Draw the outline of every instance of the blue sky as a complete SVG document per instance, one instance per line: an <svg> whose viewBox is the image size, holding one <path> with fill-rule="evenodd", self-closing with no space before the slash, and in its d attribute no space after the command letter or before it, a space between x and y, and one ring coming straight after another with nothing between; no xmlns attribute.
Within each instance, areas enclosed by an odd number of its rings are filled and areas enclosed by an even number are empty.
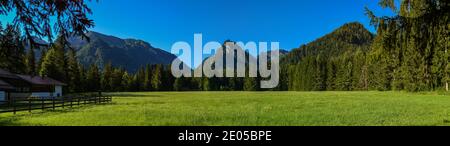
<svg viewBox="0 0 450 146"><path fill-rule="evenodd" d="M97 26L91 30L124 38L138 38L149 42L154 46L169 51L172 44L178 41L185 41L190 42L193 46L193 37L194 33L203 33L203 42L212 41L222 42L228 39L235 41L253 41L257 42L262 41L272 42L276 41L280 42L280 48L290 50L311 41L332 31L345 23L357 21L363 23L369 30L374 31L373 27L369 26L369 20L364 13L364 7L367 6L379 15L389 15L389 11L380 9L377 5L378 0L126 0L102 0L90 4L94 12L92 16Z"/></svg>
<svg viewBox="0 0 450 146"><path fill-rule="evenodd" d="M202 33L204 45L207 41L215 41L222 42L227 39L246 42L253 41L280 42L280 48L289 50L314 40L332 31L345 23L357 21L363 23L369 30L374 31L373 27L369 26L369 20L364 13L364 7L367 6L379 15L390 15L389 11L384 10L377 6L377 0L98 0L93 0L90 5L94 13L90 16L97 24L91 30L124 38L132 38L141 39L150 43L154 46L170 52L171 45L178 41L187 41L193 45L194 33ZM2 22L11 20L13 16L0 16Z"/></svg>

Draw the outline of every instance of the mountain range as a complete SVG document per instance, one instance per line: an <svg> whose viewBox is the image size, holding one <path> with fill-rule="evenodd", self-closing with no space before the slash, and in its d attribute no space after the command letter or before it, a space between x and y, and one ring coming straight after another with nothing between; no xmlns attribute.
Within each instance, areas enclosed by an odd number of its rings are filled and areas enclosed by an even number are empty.
<svg viewBox="0 0 450 146"><path fill-rule="evenodd" d="M87 35L90 39L90 41L83 40L81 37L72 37L68 39L69 43L70 43L72 48L74 48L77 54L77 57L81 64L87 66L94 63L101 67L106 64L109 63L116 67L122 67L127 70L131 72L135 72L141 67L147 64L169 64L177 57L172 54L161 49L155 48L151 44L141 40L133 39L123 39L113 36L111 36L92 31L87 33Z"/></svg>
<svg viewBox="0 0 450 146"><path fill-rule="evenodd" d="M351 22L344 25L334 30L334 31L307 44L302 45L298 48L292 49L286 56L282 57L281 62L291 64L295 64L299 62L303 58L307 56L313 56L320 55L326 58L334 57L339 56L346 52L353 52L359 49L365 52L369 51L371 47L370 47L374 39L375 35L366 29L361 23L357 22Z"/></svg>
<svg viewBox="0 0 450 146"><path fill-rule="evenodd" d="M77 36L72 37L67 40L76 51L77 57L81 64L85 65L86 67L94 63L101 67L110 62L114 67L121 67L131 72L135 72L141 67L147 64L162 64L169 65L177 56L158 48L153 47L150 43L136 39L124 39L92 31L91 31L86 34L90 38L89 42ZM370 32L360 23L347 23L334 31L310 43L301 46L292 50L293 51L280 50L281 64L291 64L300 61L302 57L321 54L330 57L342 54L343 52L352 51L347 49L359 48L366 50L370 46L375 35ZM204 62L212 59L213 55L204 60ZM36 51L36 57L40 57L40 52ZM250 58L257 59L255 57L246 53ZM264 52L258 55L266 54ZM37 40L39 42L46 42ZM228 49L224 55L229 51Z"/></svg>
<svg viewBox="0 0 450 146"><path fill-rule="evenodd" d="M83 40L81 37L72 37L68 39L69 43L70 43L72 48L74 48L77 54L77 57L81 64L87 66L94 63L101 67L110 62L113 66L118 67L122 67L128 71L133 72L137 71L141 67L147 64L163 64L167 65L172 63L176 56L172 54L161 49L156 48L152 46L148 43L144 41L135 39L123 39L113 36L103 34L96 32L91 31L86 34L90 39L90 41ZM280 55L286 55L288 52L284 50L280 50Z"/></svg>

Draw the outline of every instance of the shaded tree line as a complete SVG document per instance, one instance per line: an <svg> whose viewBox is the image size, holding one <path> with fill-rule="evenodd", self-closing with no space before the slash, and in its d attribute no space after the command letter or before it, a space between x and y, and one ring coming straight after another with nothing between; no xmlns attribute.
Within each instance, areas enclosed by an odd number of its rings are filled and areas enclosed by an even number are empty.
<svg viewBox="0 0 450 146"><path fill-rule="evenodd" d="M450 79L450 56L448 50L450 45L449 2L444 0L426 0L402 1L397 7L394 0L380 0L381 7L392 9L398 15L392 16L377 16L371 11L367 9L366 13L377 30L376 36L368 31L359 23L350 23L315 41L294 50L281 58L280 85L275 90L310 91L339 90L404 90L411 91L448 90ZM260 78L173 78L169 67L164 65L147 65L132 73L121 68L113 67L110 63L103 66L92 65L87 67L81 65L77 59L76 51L67 46L66 34L76 34L80 35L93 24L91 20L87 19L85 14L91 12L82 1L61 1L45 3L28 3L24 1L6 1L1 4L0 14L6 14L14 8L22 8L32 10L27 12L21 12L15 25L6 25L6 29L0 26L0 67L15 73L48 76L67 83L66 92L120 91L196 91L237 90L254 91L259 90ZM62 36L49 46L35 46L36 42L31 38L30 33L36 33L39 37L48 36L50 41L52 33L45 31L51 28L47 17L31 17L41 9L32 9L38 7L50 12L68 12L78 9L82 10L79 18L69 16L65 19L56 21L62 24L66 21L73 21L73 25L58 29ZM37 50L40 54L41 58L35 58ZM63 5L69 5L60 9L53 9ZM42 19L43 25L36 22ZM23 32L28 37L21 37ZM34 21L24 21L28 19Z"/></svg>
<svg viewBox="0 0 450 146"><path fill-rule="evenodd" d="M375 39L372 47L372 51L368 55L370 64L369 68L374 68L369 73L370 82L374 88L382 90L389 90L393 89L398 90L418 91L431 90L438 90L444 88L448 89L450 66L450 61L448 49L450 46L450 19L450 2L445 0L428 0L402 1L398 9L392 0L383 0L379 3L384 7L392 9L398 15L391 17L378 17L368 9L366 14L372 19L372 24L376 26L378 35Z"/></svg>
<svg viewBox="0 0 450 146"><path fill-rule="evenodd" d="M14 73L44 76L50 77L68 84L63 90L68 93L106 91L111 92L118 91L203 91L232 90L243 90L254 91L259 90L258 79L246 77L244 78L174 78L171 73L170 66L157 64L155 65L148 65L142 66L137 72L129 72L122 68L118 67L113 67L111 63L108 63L104 66L98 66L95 64L88 66L84 66L78 61L76 52L73 48L67 47L62 39L57 39L54 43L44 46L33 48L26 45L27 40L21 36L19 29L9 25L4 29L0 26L0 68L5 69ZM38 50L40 54L40 58L35 54Z"/></svg>
<svg viewBox="0 0 450 146"><path fill-rule="evenodd" d="M366 57L370 49L374 35L367 31L361 23L348 23L331 33L319 39L292 51L287 55L281 59L281 84L278 90L305 91L314 91L337 90L349 91L352 90L367 90L369 87L368 82Z"/></svg>
<svg viewBox="0 0 450 146"><path fill-rule="evenodd" d="M373 24L377 29L377 34L373 37L363 30L363 26L356 24L348 24L332 33L309 44L294 50L283 60L282 75L284 85L280 86L282 90L300 90L304 91L317 90L342 90L346 91L353 90L403 90L412 91L449 90L450 68L450 59L448 49L450 45L450 26L449 22L450 10L450 2L443 0L428 0L400 1L399 10L393 0L381 0L380 5L385 8L389 8L398 15L394 16L377 16L371 11L367 9L367 14L371 19Z"/></svg>

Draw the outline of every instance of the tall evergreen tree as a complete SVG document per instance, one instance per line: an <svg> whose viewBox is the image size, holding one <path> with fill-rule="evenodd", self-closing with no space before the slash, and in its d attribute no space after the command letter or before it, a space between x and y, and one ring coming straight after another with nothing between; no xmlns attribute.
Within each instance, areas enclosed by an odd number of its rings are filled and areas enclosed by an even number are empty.
<svg viewBox="0 0 450 146"><path fill-rule="evenodd" d="M66 70L67 74L67 80L69 92L80 92L82 91L80 86L82 86L80 69L80 65L76 57L76 53L75 50L71 49L69 49L69 51L67 55L67 66Z"/></svg>
<svg viewBox="0 0 450 146"><path fill-rule="evenodd" d="M101 90L101 74L97 65L96 64L92 64L87 72L86 76L87 86L87 90L92 92L96 92Z"/></svg>
<svg viewBox="0 0 450 146"><path fill-rule="evenodd" d="M155 65L153 71L152 78L152 82L151 80L153 90L158 91L160 91L162 86L162 78L163 68L162 66L158 64L159 65Z"/></svg>
<svg viewBox="0 0 450 146"><path fill-rule="evenodd" d="M53 46L53 47L49 49L45 56L44 55L43 61L40 68L39 75L42 76L47 76L63 82L65 81L65 71L64 66L65 68L64 62L65 61L60 59L64 59L64 54L60 54L62 53L58 52L62 50L58 49L59 46Z"/></svg>
<svg viewBox="0 0 450 146"><path fill-rule="evenodd" d="M113 68L111 63L110 62L106 64L103 69L103 75L101 80L102 88L103 91L113 91L112 87L113 75Z"/></svg>
<svg viewBox="0 0 450 146"><path fill-rule="evenodd" d="M25 73L31 75L35 75L37 74L36 69L36 61L34 49L29 49L27 53L26 54L25 59L25 63L26 69Z"/></svg>
<svg viewBox="0 0 450 146"><path fill-rule="evenodd" d="M136 80L137 84L136 85L137 90L142 91L146 90L145 89L145 83L146 71L145 67L140 67L136 74Z"/></svg>
<svg viewBox="0 0 450 146"><path fill-rule="evenodd" d="M124 91L123 83L122 83L124 79L124 75L125 71L123 69L119 68L114 68L113 70L112 79L110 87L111 87L112 91Z"/></svg>
<svg viewBox="0 0 450 146"><path fill-rule="evenodd" d="M4 30L3 31L0 27L0 68L6 69L10 71L10 72L19 73L25 73L25 66L24 59L25 55L24 51L24 47L22 44L21 36L21 32L16 28L11 25L7 25L6 29Z"/></svg>
<svg viewBox="0 0 450 146"><path fill-rule="evenodd" d="M87 86L88 83L87 79L87 75L86 75L87 73L85 67L83 65L79 65L79 76L80 82L79 80L80 84L76 87L78 87L80 92L86 92L88 87Z"/></svg>
<svg viewBox="0 0 450 146"><path fill-rule="evenodd" d="M121 90L124 91L130 91L131 87L130 86L132 83L132 77L129 76L128 72L124 72L122 78L122 80L121 85L123 89Z"/></svg>
<svg viewBox="0 0 450 146"><path fill-rule="evenodd" d="M385 68L388 78L384 81L389 83L395 89L400 89L404 88L410 91L415 91L432 90L436 88L440 88L443 84L444 69L448 60L444 58L445 39L448 35L449 26L448 25L450 12L449 9L449 2L445 0L429 0L401 1L399 8L395 4L393 0L380 0L380 6L390 8L390 9L398 15L392 17L386 16L376 17L374 13L367 9L367 14L371 19L373 25L377 26L378 33L377 40L384 40L374 43L375 48L384 48L382 49L374 49L373 52L387 57L386 61L378 66Z"/></svg>
<svg viewBox="0 0 450 146"><path fill-rule="evenodd" d="M144 90L147 91L151 91L152 89L152 81L151 83L152 79L152 66L148 64L145 69L144 87Z"/></svg>

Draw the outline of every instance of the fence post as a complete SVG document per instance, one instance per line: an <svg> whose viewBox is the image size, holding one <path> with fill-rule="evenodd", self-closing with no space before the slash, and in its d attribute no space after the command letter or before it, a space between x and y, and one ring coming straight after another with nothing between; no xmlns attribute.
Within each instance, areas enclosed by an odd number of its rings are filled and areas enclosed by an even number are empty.
<svg viewBox="0 0 450 146"><path fill-rule="evenodd" d="M31 100L32 99L28 98L28 109L31 114Z"/></svg>
<svg viewBox="0 0 450 146"><path fill-rule="evenodd" d="M65 103L64 97L62 97L61 99L62 105L63 110L64 109Z"/></svg>
<svg viewBox="0 0 450 146"><path fill-rule="evenodd" d="M77 97L77 106L80 106L80 97Z"/></svg>
<svg viewBox="0 0 450 146"><path fill-rule="evenodd" d="M54 96L52 99L52 109L55 110L55 102L56 98Z"/></svg>
<svg viewBox="0 0 450 146"><path fill-rule="evenodd" d="M45 108L45 103L44 98L41 98L41 102L42 110L46 109Z"/></svg>
<svg viewBox="0 0 450 146"><path fill-rule="evenodd" d="M73 105L73 98L72 97L68 97L70 98L70 106L72 109Z"/></svg>
<svg viewBox="0 0 450 146"><path fill-rule="evenodd" d="M12 103L14 116L16 113L16 103L15 98L12 98Z"/></svg>

